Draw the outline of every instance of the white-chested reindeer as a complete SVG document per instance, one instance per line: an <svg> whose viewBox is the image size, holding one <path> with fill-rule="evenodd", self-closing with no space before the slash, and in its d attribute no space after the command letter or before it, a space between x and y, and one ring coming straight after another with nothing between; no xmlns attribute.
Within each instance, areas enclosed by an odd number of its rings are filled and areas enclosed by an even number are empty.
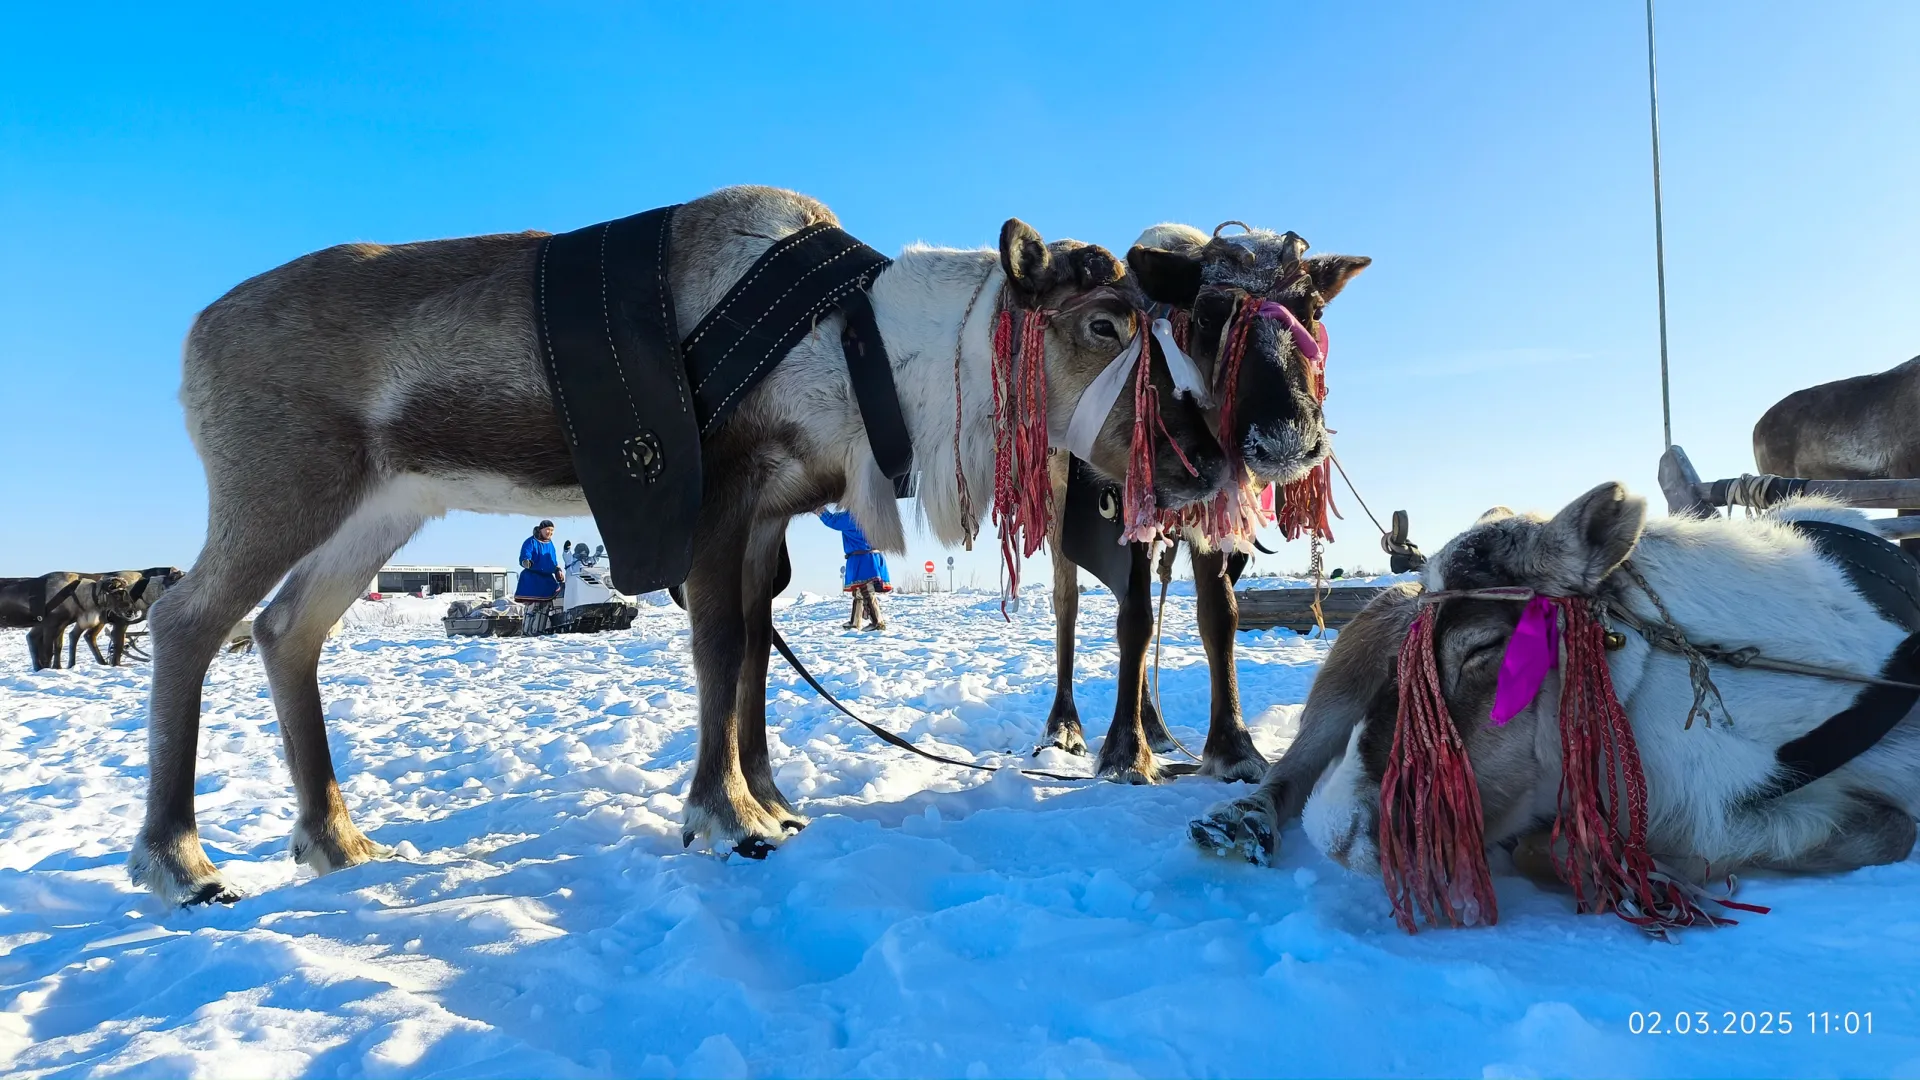
<svg viewBox="0 0 1920 1080"><path fill-rule="evenodd" d="M381 852L350 821L327 746L316 668L325 634L375 570L426 521L454 508L550 517L588 512L541 364L531 283L542 234L522 233L384 247L358 243L314 253L241 284L198 316L186 341L182 396L189 431L208 473L210 513L207 543L192 570L151 612L155 667L150 719L151 776L146 821L129 860L133 878L166 897L202 902L235 896L202 850L194 824L193 794L201 679L236 620L284 576L286 581L255 625L300 806L291 844L294 858L324 872L356 864ZM852 510L878 548L900 552L905 542L891 483L875 463L854 396L834 314L802 340L703 443L704 491L686 586L698 687L701 738L684 823L687 836L760 855L806 821L775 787L764 734L765 678L782 540L790 518L836 501ZM1015 219L1003 227L999 251L908 248L872 282L871 295L922 481L922 504L933 533L948 544L963 538L957 472L975 508L989 505L995 434L991 403L992 326L1002 285L1023 306L1056 310L1043 341L1050 427L1063 430L1083 390L1138 332L1143 298L1106 250L1069 241L1049 243ZM734 187L682 205L673 218L669 271L678 325L692 328L776 240L834 216L815 199L767 187ZM1198 474L1161 453L1153 480L1160 500L1173 506L1209 496L1222 480L1222 457L1196 405L1175 398L1164 368L1154 373L1168 433ZM1092 464L1113 477L1125 474L1133 407L1123 400L1102 426ZM454 416L443 402L471 402Z"/></svg>
<svg viewBox="0 0 1920 1080"><path fill-rule="evenodd" d="M1912 519L1870 520L1857 511L1814 501L1790 501L1753 520L1673 517L1646 522L1644 502L1607 483L1550 518L1493 510L1428 561L1422 582L1388 590L1341 632L1310 694L1298 737L1252 796L1218 806L1191 826L1197 843L1267 862L1286 823L1303 814L1308 838L1328 856L1361 873L1379 875L1379 793L1398 719L1397 655L1422 604L1444 591L1433 623L1439 685L1476 779L1488 846L1535 835L1555 818L1562 767L1557 717L1561 675L1549 673L1532 703L1502 725L1489 719L1509 643L1523 605L1484 592L1503 589L1605 601L1601 616L1618 632L1605 655L1614 690L1630 723L1646 776L1648 851L1665 866L1697 878L1751 867L1824 873L1905 859L1914 846L1920 803L1920 718L1913 710L1913 693L1884 683L1915 683L1916 643L1910 617L1890 618L1889 609L1914 610L1912 573L1856 586L1860 536L1832 542L1833 525L1893 540L1916 532ZM1665 624L1714 656L1707 666L1714 691L1701 699L1712 722L1688 721L1697 691L1685 654L1649 644ZM1886 705L1883 736L1846 743L1875 719L1856 715L1876 700ZM1831 770L1811 779L1794 764L1824 756ZM1746 649L1748 667L1719 659ZM1841 748L1814 746L1823 735Z"/></svg>
<svg viewBox="0 0 1920 1080"><path fill-rule="evenodd" d="M1208 416L1214 423L1231 394L1232 431L1225 434L1256 485L1286 484L1303 476L1331 454L1331 442L1309 369L1307 349L1289 327L1309 333L1350 280L1372 263L1368 257L1334 254L1305 257L1306 242L1294 234L1249 228L1244 234L1213 236L1189 226L1165 223L1145 230L1127 256L1130 269L1150 298L1191 312L1189 351L1210 390ZM1209 668L1212 707L1199 772L1223 779L1257 781L1267 768L1242 720L1234 657L1237 605L1233 588L1249 554L1223 552L1191 529L1184 534L1194 577L1196 617ZM1146 656L1152 632L1148 543L1128 544L1131 573L1120 595L1115 638L1120 654L1114 715L1096 766L1101 776L1151 783L1159 776L1153 752L1171 750L1175 742L1145 689ZM1058 520L1050 537L1056 621L1056 692L1043 743L1080 753L1086 748L1073 690L1079 571L1065 551ZM1244 354L1230 387L1223 375L1225 345L1236 318L1246 318ZM1291 321L1240 314L1249 297L1288 311ZM1068 464L1063 456L1055 464L1056 502L1066 490Z"/></svg>

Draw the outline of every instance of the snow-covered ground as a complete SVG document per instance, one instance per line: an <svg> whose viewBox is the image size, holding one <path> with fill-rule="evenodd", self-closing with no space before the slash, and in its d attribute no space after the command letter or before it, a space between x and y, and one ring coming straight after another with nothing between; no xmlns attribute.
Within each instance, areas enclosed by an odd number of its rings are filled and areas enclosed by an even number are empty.
<svg viewBox="0 0 1920 1080"><path fill-rule="evenodd" d="M208 678L197 804L205 844L250 897L231 907L166 911L128 886L122 867L144 790L144 666L28 674L18 633L0 640L0 1067L9 1076L487 1076L1920 1075L1920 862L1821 880L1750 880L1742 896L1776 912L1660 945L1613 919L1572 916L1568 898L1504 877L1498 928L1405 935L1393 928L1381 890L1327 863L1291 830L1275 870L1196 851L1184 823L1233 789L1189 778L1158 788L1046 783L937 765L888 748L814 698L775 660L771 739L779 780L814 824L764 863L682 850L678 822L695 740L685 618L674 608L645 607L630 633L525 640L439 637L440 604L356 611L321 662L333 752L358 823L404 856L315 880L284 857L294 808L258 658L221 655ZM845 633L839 598L801 597L776 617L798 652L852 706L931 748L1006 763L1038 737L1052 693L1052 622L1038 593L1010 627L981 595L894 597L888 635ZM1240 636L1240 682L1258 744L1271 755L1284 746L1326 644L1280 631ZM1208 694L1188 598L1171 601L1161 693L1178 735L1198 747ZM1112 598L1094 592L1083 607L1080 708L1096 736L1112 706ZM1636 1013L1724 1026L1729 1013L1788 1013L1792 1034L1634 1034ZM1845 1034L1809 1013L1872 1013L1872 1034ZM1044 767L1084 772L1086 762L1049 753Z"/></svg>

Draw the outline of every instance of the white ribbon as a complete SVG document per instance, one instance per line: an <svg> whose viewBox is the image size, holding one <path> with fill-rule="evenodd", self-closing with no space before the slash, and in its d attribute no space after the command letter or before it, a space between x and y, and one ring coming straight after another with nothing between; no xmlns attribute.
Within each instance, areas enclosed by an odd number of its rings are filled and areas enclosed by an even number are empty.
<svg viewBox="0 0 1920 1080"><path fill-rule="evenodd" d="M1134 362L1141 356L1145 335L1137 333L1129 344L1093 381L1082 394L1071 416L1065 436L1055 444L1085 461L1091 461L1095 442L1108 416L1131 380Z"/></svg>
<svg viewBox="0 0 1920 1080"><path fill-rule="evenodd" d="M1161 318L1152 321L1152 333L1161 345L1177 395L1186 394L1204 408L1212 404L1207 384L1196 364L1179 346L1174 338L1169 320Z"/></svg>

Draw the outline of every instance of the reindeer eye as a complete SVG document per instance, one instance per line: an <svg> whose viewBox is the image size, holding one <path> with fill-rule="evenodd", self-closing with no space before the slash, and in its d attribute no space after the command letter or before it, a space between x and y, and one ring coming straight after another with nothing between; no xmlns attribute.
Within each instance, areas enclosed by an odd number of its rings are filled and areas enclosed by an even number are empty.
<svg viewBox="0 0 1920 1080"><path fill-rule="evenodd" d="M1096 318L1089 323L1089 329L1098 336L1117 340L1119 335L1113 322L1105 318Z"/></svg>

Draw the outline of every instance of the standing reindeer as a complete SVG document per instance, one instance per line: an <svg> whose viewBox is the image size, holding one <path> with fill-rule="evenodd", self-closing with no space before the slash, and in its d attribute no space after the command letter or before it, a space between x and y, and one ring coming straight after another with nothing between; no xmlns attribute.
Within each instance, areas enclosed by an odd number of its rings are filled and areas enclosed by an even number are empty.
<svg viewBox="0 0 1920 1080"><path fill-rule="evenodd" d="M521 233L388 246L353 244L313 253L241 284L198 315L186 340L181 401L209 482L209 536L198 561L150 613L154 662L147 817L129 858L132 877L162 896L196 903L237 897L202 850L194 822L193 790L202 678L237 619L285 575L275 599L254 623L299 803L291 855L324 873L383 853L351 823L327 745L316 669L326 632L381 564L428 520L454 508L553 517L587 513L579 471L548 381L540 329L546 303L596 298L537 295L544 235ZM806 821L774 785L764 729L772 599L786 579L784 536L789 519L835 501L851 510L880 550L905 548L893 483L875 460L842 347L843 315L826 313L700 445L702 482L683 590L691 621L701 729L683 836L760 857ZM1051 315L1017 371L1044 385L1048 431L1063 431L1083 391L1139 332L1145 298L1107 250L1071 241L1047 242L1017 218L1004 224L998 251L909 247L870 282L871 311L886 348L931 531L951 545L967 534L962 506L988 506L996 443L1009 437L994 417L995 321L1001 307ZM774 244L835 217L816 199L769 187L730 187L675 208L663 243L673 325L695 327ZM1152 371L1166 436L1194 468L1159 453L1150 482L1163 506L1207 499L1224 479L1223 457L1197 405L1176 397L1164 365ZM1102 423L1091 464L1111 478L1126 474L1135 415L1125 400ZM485 416L447 413L445 400L472 400ZM635 449L634 468L654 460Z"/></svg>
<svg viewBox="0 0 1920 1080"><path fill-rule="evenodd" d="M1838 480L1920 478L1920 385L1920 356L1885 371L1838 380L1793 392L1770 408L1754 426L1753 441L1756 466L1761 473L1810 479ZM1920 555L1920 539L1901 542L1909 554ZM1901 510L1900 516L1912 516L1920 510Z"/></svg>
<svg viewBox="0 0 1920 1080"><path fill-rule="evenodd" d="M1304 348L1278 312L1262 318L1247 311L1250 297L1284 307L1301 329L1317 328L1324 309L1371 260L1362 256L1330 255L1302 258L1307 244L1294 234L1250 229L1245 234L1212 237L1187 225L1160 225L1146 231L1128 255L1128 265L1150 298L1192 312L1189 352L1212 389L1210 423L1226 408L1233 427L1226 435L1257 486L1290 483L1324 461L1332 449ZM1151 784L1159 776L1152 752L1172 750L1173 738L1145 691L1146 656L1152 632L1148 543L1135 542L1124 556L1106 555L1111 569L1090 567L1118 593L1119 682L1114 716L1098 759L1097 772L1111 778ZM1199 772L1222 779L1257 781L1267 768L1242 720L1233 653L1238 610L1233 589L1248 555L1223 551L1193 529L1184 533L1195 581L1197 618L1212 683L1210 723ZM1056 619L1056 692L1043 743L1084 754L1085 742L1072 687L1078 602L1077 569L1062 540L1063 514L1050 537ZM1227 387L1221 359L1234 318L1253 319L1236 379ZM1055 467L1056 504L1066 506L1069 464L1062 455Z"/></svg>
<svg viewBox="0 0 1920 1080"><path fill-rule="evenodd" d="M178 567L154 567L141 571L121 571L108 576L118 579L127 585L128 601L125 613L104 612L97 619L77 621L69 633L68 647L68 667L73 666L79 643L84 639L97 663L120 666L128 647L127 636L129 627L144 620L152 605L185 575ZM102 629L109 630L109 649L104 657L96 643Z"/></svg>
<svg viewBox="0 0 1920 1080"><path fill-rule="evenodd" d="M37 577L0 579L0 626L28 629L27 640L33 670L59 668L63 635L69 625L96 625L110 617L131 617L132 607L128 581L120 576L58 572Z"/></svg>

